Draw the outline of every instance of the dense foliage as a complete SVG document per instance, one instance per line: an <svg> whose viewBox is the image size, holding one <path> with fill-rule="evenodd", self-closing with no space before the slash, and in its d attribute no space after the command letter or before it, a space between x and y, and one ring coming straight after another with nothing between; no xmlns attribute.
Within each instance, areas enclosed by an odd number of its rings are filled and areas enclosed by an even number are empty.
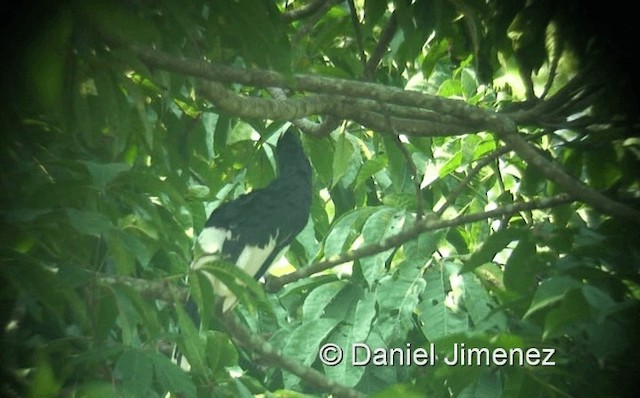
<svg viewBox="0 0 640 398"><path fill-rule="evenodd" d="M633 81L618 67L617 43L584 18L597 16L572 3L546 0L240 1L139 1L81 1L29 10L13 19L3 84L0 265L2 396L183 397L314 396L440 397L623 396L640 370L637 339L640 287L638 246L640 145ZM273 144L291 122L298 127L314 172L312 213L308 224L262 285L219 262L209 267L241 297L236 311L224 317L213 310L213 293L198 274L188 272L194 238L215 206L268 183L274 177ZM438 354L428 365L393 363L378 354L368 366L353 366L350 346L362 343L374 348ZM456 367L445 362L461 345L493 352L522 350L514 364L494 359ZM344 361L332 367L321 362L317 353L328 342L344 349ZM195 297L203 316L203 329L194 326L182 305L188 293ZM171 360L176 345L192 366L187 372Z"/></svg>

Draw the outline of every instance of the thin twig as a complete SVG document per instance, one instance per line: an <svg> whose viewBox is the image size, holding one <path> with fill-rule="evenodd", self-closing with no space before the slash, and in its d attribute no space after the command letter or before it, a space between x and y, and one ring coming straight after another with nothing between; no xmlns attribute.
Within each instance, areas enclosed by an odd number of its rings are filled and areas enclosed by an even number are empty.
<svg viewBox="0 0 640 398"><path fill-rule="evenodd" d="M397 29L397 16L396 18L395 10L391 15L379 38L378 42L365 67L365 71L364 75L366 80L373 80L374 73L383 57L386 53Z"/></svg>
<svg viewBox="0 0 640 398"><path fill-rule="evenodd" d="M359 18L358 17L356 8L353 0L347 0L350 10L350 14L351 20L354 30L357 45L360 53L360 57L363 69L363 73L365 72L367 64L362 35Z"/></svg>
<svg viewBox="0 0 640 398"><path fill-rule="evenodd" d="M441 217L445 210L452 205L457 197L469 184L472 178L483 168L488 165L500 156L501 156L511 151L511 148L504 146L488 154L477 162L477 163L457 185L446 197L444 203L437 209L434 212L436 216Z"/></svg>

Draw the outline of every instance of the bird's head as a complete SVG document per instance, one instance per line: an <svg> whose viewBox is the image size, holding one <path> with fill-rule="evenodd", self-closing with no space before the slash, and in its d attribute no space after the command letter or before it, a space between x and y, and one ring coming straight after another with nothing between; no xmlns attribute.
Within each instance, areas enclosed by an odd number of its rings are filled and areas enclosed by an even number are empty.
<svg viewBox="0 0 640 398"><path fill-rule="evenodd" d="M287 175L293 173L300 173L311 176L311 168L297 133L293 128L290 128L279 138L275 153L279 175Z"/></svg>

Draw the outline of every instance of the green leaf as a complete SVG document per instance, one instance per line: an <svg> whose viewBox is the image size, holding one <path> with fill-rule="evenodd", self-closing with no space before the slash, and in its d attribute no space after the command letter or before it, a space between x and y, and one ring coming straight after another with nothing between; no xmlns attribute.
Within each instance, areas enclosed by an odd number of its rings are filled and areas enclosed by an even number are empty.
<svg viewBox="0 0 640 398"><path fill-rule="evenodd" d="M333 381L348 387L353 387L360 381L365 371L365 367L359 366L352 366L352 351L350 348L355 341L353 338L353 327L350 325L341 325L332 332L327 341L343 349L343 359L334 366L328 366L323 364L324 373Z"/></svg>
<svg viewBox="0 0 640 398"><path fill-rule="evenodd" d="M492 234L487 238L479 249L474 252L464 266L462 273L470 271L479 266L485 263L492 261L496 254L505 248L510 243L515 240L521 239L523 233L521 230L514 228L508 228Z"/></svg>
<svg viewBox="0 0 640 398"><path fill-rule="evenodd" d="M579 290L574 289L565 292L558 301L550 298L547 307L554 303L560 304L549 309L544 319L544 330L542 338L545 342L563 335L567 329L576 324L577 321L590 315L589 308ZM529 311L525 316L530 315ZM541 308L542 306L536 307Z"/></svg>
<svg viewBox="0 0 640 398"><path fill-rule="evenodd" d="M396 208L386 207L379 207L366 221L362 229L362 235L364 243L369 244L377 243L386 238L395 235L400 232L405 221L406 212L403 210L398 211ZM373 286L378 279L384 274L384 266L390 255L393 253L394 249L390 249L383 252L370 256L364 258L360 260L360 267L365 278L369 286Z"/></svg>
<svg viewBox="0 0 640 398"><path fill-rule="evenodd" d="M291 333L283 350L283 355L290 357L299 361L305 365L309 366L314 362L317 357L320 345L338 324L342 320L336 319L318 318L301 324ZM298 377L287 372L283 372L283 376L285 388L290 388L297 384L299 380Z"/></svg>
<svg viewBox="0 0 640 398"><path fill-rule="evenodd" d="M530 295L537 286L537 277L543 268L538 258L536 246L531 237L523 233L522 238L517 244L506 263L504 271L504 283L506 288L513 292L526 296Z"/></svg>
<svg viewBox="0 0 640 398"><path fill-rule="evenodd" d="M109 183L121 174L131 169L131 166L125 163L98 163L90 161L81 162L85 165L93 183L99 190L103 191Z"/></svg>
<svg viewBox="0 0 640 398"><path fill-rule="evenodd" d="M420 326L423 333L429 341L436 341L441 338L468 330L468 319L465 313L455 312L452 308L448 307L445 300L448 292L448 284L449 274L443 266L431 266L425 273L424 278L426 282L426 286L422 295L422 300L416 309L420 322Z"/></svg>
<svg viewBox="0 0 640 398"><path fill-rule="evenodd" d="M573 278L561 276L557 276L555 277L551 277L545 280L540 284L535 293L530 308L523 317L526 318L539 311L555 305L564 299L565 295L572 290L581 288L581 284Z"/></svg>
<svg viewBox="0 0 640 398"><path fill-rule="evenodd" d="M430 260L438 248L439 245L447 235L449 230L447 228L434 231L430 231L420 234L417 239L405 243L403 246L404 253L407 259L423 261L425 263Z"/></svg>
<svg viewBox="0 0 640 398"><path fill-rule="evenodd" d="M325 374L333 380L347 386L355 386L361 379L364 374L365 368L351 366L352 360L352 351L350 348L355 343L362 343L366 342L372 329L372 323L377 313L375 293L365 292L363 297L358 301L355 307L355 311L350 312L351 316L343 316L345 322L333 331L326 341L337 345L343 349L343 360L335 366L328 366L324 365Z"/></svg>
<svg viewBox="0 0 640 398"><path fill-rule="evenodd" d="M187 398L196 397L196 387L193 382L189 377L180 367L175 364L167 357L155 352L150 352L148 355L154 368L155 380L161 385L164 390L177 395L181 394Z"/></svg>
<svg viewBox="0 0 640 398"><path fill-rule="evenodd" d="M437 93L438 96L447 97L461 97L463 94L463 88L462 83L458 80L448 79L439 86Z"/></svg>
<svg viewBox="0 0 640 398"><path fill-rule="evenodd" d="M210 330L205 331L206 347L206 362L209 369L216 374L227 374L226 367L230 367L237 366L239 356L235 347L227 334L218 331Z"/></svg>
<svg viewBox="0 0 640 398"><path fill-rule="evenodd" d="M506 330L507 326L507 319L504 313L500 312L494 312L497 305L488 292L475 275L469 273L461 274L463 279L464 293L464 302L470 318L474 325L474 329L480 331L489 330L493 332Z"/></svg>
<svg viewBox="0 0 640 398"><path fill-rule="evenodd" d="M453 172L457 168L461 166L463 158L462 152L456 152L440 169L439 174L439 178L443 179L442 178Z"/></svg>
<svg viewBox="0 0 640 398"><path fill-rule="evenodd" d="M67 5L50 10L47 23L39 29L35 39L27 48L26 59L22 61L27 68L27 74L31 89L35 90L36 98L42 106L56 113L63 110L61 106L64 93L68 59L71 48L70 42L73 38L74 23L73 14Z"/></svg>
<svg viewBox="0 0 640 398"><path fill-rule="evenodd" d="M113 37L123 42L129 42L133 43L140 42L152 42L159 36L154 26L149 19L139 17L139 13L126 6L106 1L93 1L82 10L90 17L89 23L94 24L109 37Z"/></svg>
<svg viewBox="0 0 640 398"><path fill-rule="evenodd" d="M412 315L418 304L420 295L422 295L426 285L422 272L423 262L407 260L399 264L393 276L388 276L380 280L376 293L379 311L377 326L384 340L392 345L399 344L406 336L413 324Z"/></svg>
<svg viewBox="0 0 640 398"><path fill-rule="evenodd" d="M333 174L333 164L337 161L334 161L335 155L335 149L330 145L328 140L307 140L305 148L314 171L321 182L325 185L335 184L332 178Z"/></svg>
<svg viewBox="0 0 640 398"><path fill-rule="evenodd" d="M72 227L82 234L97 236L102 234L112 227L112 224L108 217L107 217L101 213L90 211L71 209L67 209L66 212L67 216Z"/></svg>
<svg viewBox="0 0 640 398"><path fill-rule="evenodd" d="M387 160L386 157L378 156L366 160L362 165L359 170L357 175L355 184L354 189L356 189L366 182L370 178L375 174L379 172L385 168L387 164Z"/></svg>
<svg viewBox="0 0 640 398"><path fill-rule="evenodd" d="M370 215L376 211L376 208L370 207L366 207L353 210L343 215L339 220L335 222L325 241L324 249L325 257L329 258L332 256L340 254L349 248L357 236L363 224Z"/></svg>
<svg viewBox="0 0 640 398"><path fill-rule="evenodd" d="M353 144L347 139L345 134L340 134L337 140L333 161L333 177L332 175L333 186L344 176L347 171L347 169L352 160L354 151Z"/></svg>
<svg viewBox="0 0 640 398"><path fill-rule="evenodd" d="M320 318L324 315L325 308L330 305L333 299L335 299L339 292L347 286L346 281L335 281L320 286L313 289L306 298L302 307L302 321L305 322Z"/></svg>
<svg viewBox="0 0 640 398"><path fill-rule="evenodd" d="M123 387L127 394L136 397L145 396L151 387L153 368L148 356L143 352L133 349L129 349L124 352L116 363L115 368L116 374L121 380Z"/></svg>
<svg viewBox="0 0 640 398"><path fill-rule="evenodd" d="M258 282L241 269L229 262L219 260L216 256L211 256L211 261L201 265L195 273L204 275L209 274L214 278L221 282L234 294L238 301L252 308L260 307L261 308L271 308L263 290Z"/></svg>
<svg viewBox="0 0 640 398"><path fill-rule="evenodd" d="M192 320L184 310L181 305L176 305L175 308L177 316L181 339L178 345L181 352L186 358L191 367L191 369L202 375L207 375L207 369L205 364L206 360L206 342L199 336L198 329L194 324Z"/></svg>
<svg viewBox="0 0 640 398"><path fill-rule="evenodd" d="M377 314L376 303L376 298L375 294L366 291L364 297L358 301L353 318L352 339L355 342L364 342L368 337L371 330L371 324Z"/></svg>
<svg viewBox="0 0 640 398"><path fill-rule="evenodd" d="M623 176L619 166L619 162L612 144L606 144L597 147L585 152L584 156L586 169L590 184L594 189L601 190L607 189L617 182Z"/></svg>
<svg viewBox="0 0 640 398"><path fill-rule="evenodd" d="M101 287L96 290L96 296L98 300L98 304L96 309L91 315L94 320L95 327L94 328L94 333L96 340L100 342L105 340L112 332L114 326L118 316L118 310L116 301L111 290Z"/></svg>

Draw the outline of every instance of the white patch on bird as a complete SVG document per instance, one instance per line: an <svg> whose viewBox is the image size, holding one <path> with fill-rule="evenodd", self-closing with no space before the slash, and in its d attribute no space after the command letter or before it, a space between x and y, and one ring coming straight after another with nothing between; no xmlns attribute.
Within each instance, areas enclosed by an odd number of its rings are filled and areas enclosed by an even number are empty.
<svg viewBox="0 0 640 398"><path fill-rule="evenodd" d="M276 245L277 233L276 236L272 236L269 241L264 247L252 246L246 246L240 254L237 260L236 265L251 276L255 276L267 258L273 251Z"/></svg>
<svg viewBox="0 0 640 398"><path fill-rule="evenodd" d="M208 227L203 230L198 237L197 241L199 248L202 252L207 254L220 253L223 245L225 241L231 237L231 231L225 229L212 227Z"/></svg>
<svg viewBox="0 0 640 398"><path fill-rule="evenodd" d="M217 258L216 254L220 253L225 240L231 238L231 232L223 229L212 227L204 229L198 237L198 244L204 255L197 258L191 263L191 268L197 270L206 264L216 260ZM246 246L240 254L235 265L252 277L256 275L262 265L272 252L275 247L278 234L272 236L264 247L254 246ZM237 299L233 293L227 288L225 284L218 280L209 272L203 272L204 276L209 280L213 287L215 294L223 299L223 313L232 308L237 303Z"/></svg>

